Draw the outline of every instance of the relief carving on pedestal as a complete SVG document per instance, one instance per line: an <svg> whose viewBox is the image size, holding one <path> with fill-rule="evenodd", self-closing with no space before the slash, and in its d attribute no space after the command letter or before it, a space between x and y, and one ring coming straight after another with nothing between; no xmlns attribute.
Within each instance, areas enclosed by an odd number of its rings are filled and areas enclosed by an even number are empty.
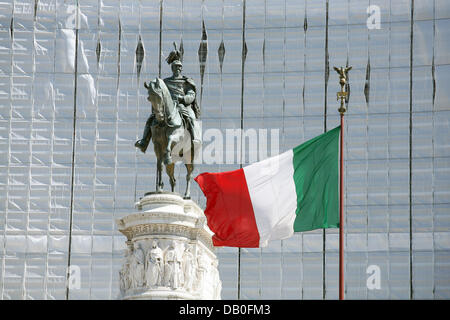
<svg viewBox="0 0 450 320"><path fill-rule="evenodd" d="M164 282L165 286L171 287L172 289L176 289L182 287L184 279L181 267L182 262L182 258L180 255L178 246L175 241L171 241L168 249L165 255Z"/></svg>
<svg viewBox="0 0 450 320"><path fill-rule="evenodd" d="M131 286L134 288L143 286L144 282L145 259L144 252L140 243L134 243L134 248L133 253L131 256L130 271L129 275L131 282Z"/></svg>
<svg viewBox="0 0 450 320"><path fill-rule="evenodd" d="M161 286L163 282L164 260L163 253L162 249L158 246L158 242L154 239L152 246L148 252L147 251L147 256L146 260L147 264L146 269L146 286Z"/></svg>
<svg viewBox="0 0 450 320"><path fill-rule="evenodd" d="M129 247L130 245L128 244L128 249L126 252L125 257L125 261L120 271L119 272L120 286L120 290L122 294L132 286L130 274L131 263L132 257L132 251Z"/></svg>
<svg viewBox="0 0 450 320"><path fill-rule="evenodd" d="M147 239L134 242L129 241L124 263L121 270L119 272L121 293L123 297L129 289L150 289L165 288L173 290L180 290L202 296L206 289L213 287L213 299L220 298L221 284L217 267L218 261L209 257L205 250L195 245L172 239ZM166 242L166 248L163 249L159 246ZM152 243L146 248L145 243Z"/></svg>
<svg viewBox="0 0 450 320"><path fill-rule="evenodd" d="M197 267L196 260L193 253L193 246L189 245L188 245L183 254L183 264L184 280L185 278L184 284L184 288L188 291L192 291L193 289L194 284L196 280L196 271Z"/></svg>

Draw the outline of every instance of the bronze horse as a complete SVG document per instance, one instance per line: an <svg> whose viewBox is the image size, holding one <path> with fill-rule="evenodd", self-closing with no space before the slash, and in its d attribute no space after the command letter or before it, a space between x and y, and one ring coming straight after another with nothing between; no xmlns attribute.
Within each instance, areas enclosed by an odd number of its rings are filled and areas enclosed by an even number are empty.
<svg viewBox="0 0 450 320"><path fill-rule="evenodd" d="M174 174L174 168L175 164L172 159L172 156L182 157L187 170L186 180L187 184L184 198L190 198L190 192L191 176L194 169L194 147L190 135L176 106L172 99L169 91L166 85L162 79L157 78L148 84L144 82L144 86L148 91L148 100L152 105L152 110L155 115L156 123L153 124L151 128L154 151L157 158L157 169L156 192L163 192L162 169L162 164L164 162L171 186L171 191L174 192L176 181Z"/></svg>

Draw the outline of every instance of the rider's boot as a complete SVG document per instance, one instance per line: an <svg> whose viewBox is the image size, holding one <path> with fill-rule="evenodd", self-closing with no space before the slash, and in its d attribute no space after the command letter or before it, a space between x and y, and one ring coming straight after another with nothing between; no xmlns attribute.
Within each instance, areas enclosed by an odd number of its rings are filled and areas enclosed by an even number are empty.
<svg viewBox="0 0 450 320"><path fill-rule="evenodd" d="M146 123L143 135L143 138L137 141L136 140L135 147L136 147L140 149L143 153L145 153L150 141L151 137L151 122L152 118L149 118Z"/></svg>
<svg viewBox="0 0 450 320"><path fill-rule="evenodd" d="M139 148L141 151L141 152L145 153L146 151L147 146L146 146L144 141L142 140L144 139L141 139L135 142L135 147Z"/></svg>
<svg viewBox="0 0 450 320"><path fill-rule="evenodd" d="M189 122L189 129L188 129L191 136L191 140L194 145L194 147L197 147L202 144L201 141L201 137L199 136L199 132L195 126L195 125L194 121L196 120L188 119L191 120L187 122Z"/></svg>

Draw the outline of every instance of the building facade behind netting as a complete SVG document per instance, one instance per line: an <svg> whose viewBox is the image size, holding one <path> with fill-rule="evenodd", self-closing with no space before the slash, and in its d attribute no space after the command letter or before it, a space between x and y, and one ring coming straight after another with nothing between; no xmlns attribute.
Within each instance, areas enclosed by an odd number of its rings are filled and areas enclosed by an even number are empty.
<svg viewBox="0 0 450 320"><path fill-rule="evenodd" d="M333 66L350 65L350 97L345 128L345 290L347 299L450 299L450 2L443 0L313 0L128 0L9 0L0 2L0 299L116 299L119 295L119 272L126 246L124 236L118 232L114 220L134 211L134 202L155 187L156 160L151 146L145 155L134 147L151 109L143 83L158 77L164 78L172 74L165 60L175 41L183 49L184 73L197 82L197 97L202 109L201 123L204 134L203 163L196 166L195 173L233 170L278 152L283 152L340 124L336 94L340 87ZM287 240L273 242L264 249L217 248L223 299L338 299L338 229L329 229L296 234ZM177 165L178 192L183 193L185 185L185 168ZM206 200L195 182L191 195L204 209ZM247 142L240 156L238 141ZM258 139L258 148L251 147L251 139Z"/></svg>

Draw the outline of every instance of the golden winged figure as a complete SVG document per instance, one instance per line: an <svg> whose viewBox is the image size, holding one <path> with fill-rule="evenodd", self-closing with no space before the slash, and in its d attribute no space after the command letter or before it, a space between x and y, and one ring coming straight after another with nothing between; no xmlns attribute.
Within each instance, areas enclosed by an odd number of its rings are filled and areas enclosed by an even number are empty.
<svg viewBox="0 0 450 320"><path fill-rule="evenodd" d="M348 70L349 72L352 68L352 66L345 67L341 66L340 68L334 67L333 67L339 75L340 79L340 83L342 87L344 85L347 83L348 75Z"/></svg>

